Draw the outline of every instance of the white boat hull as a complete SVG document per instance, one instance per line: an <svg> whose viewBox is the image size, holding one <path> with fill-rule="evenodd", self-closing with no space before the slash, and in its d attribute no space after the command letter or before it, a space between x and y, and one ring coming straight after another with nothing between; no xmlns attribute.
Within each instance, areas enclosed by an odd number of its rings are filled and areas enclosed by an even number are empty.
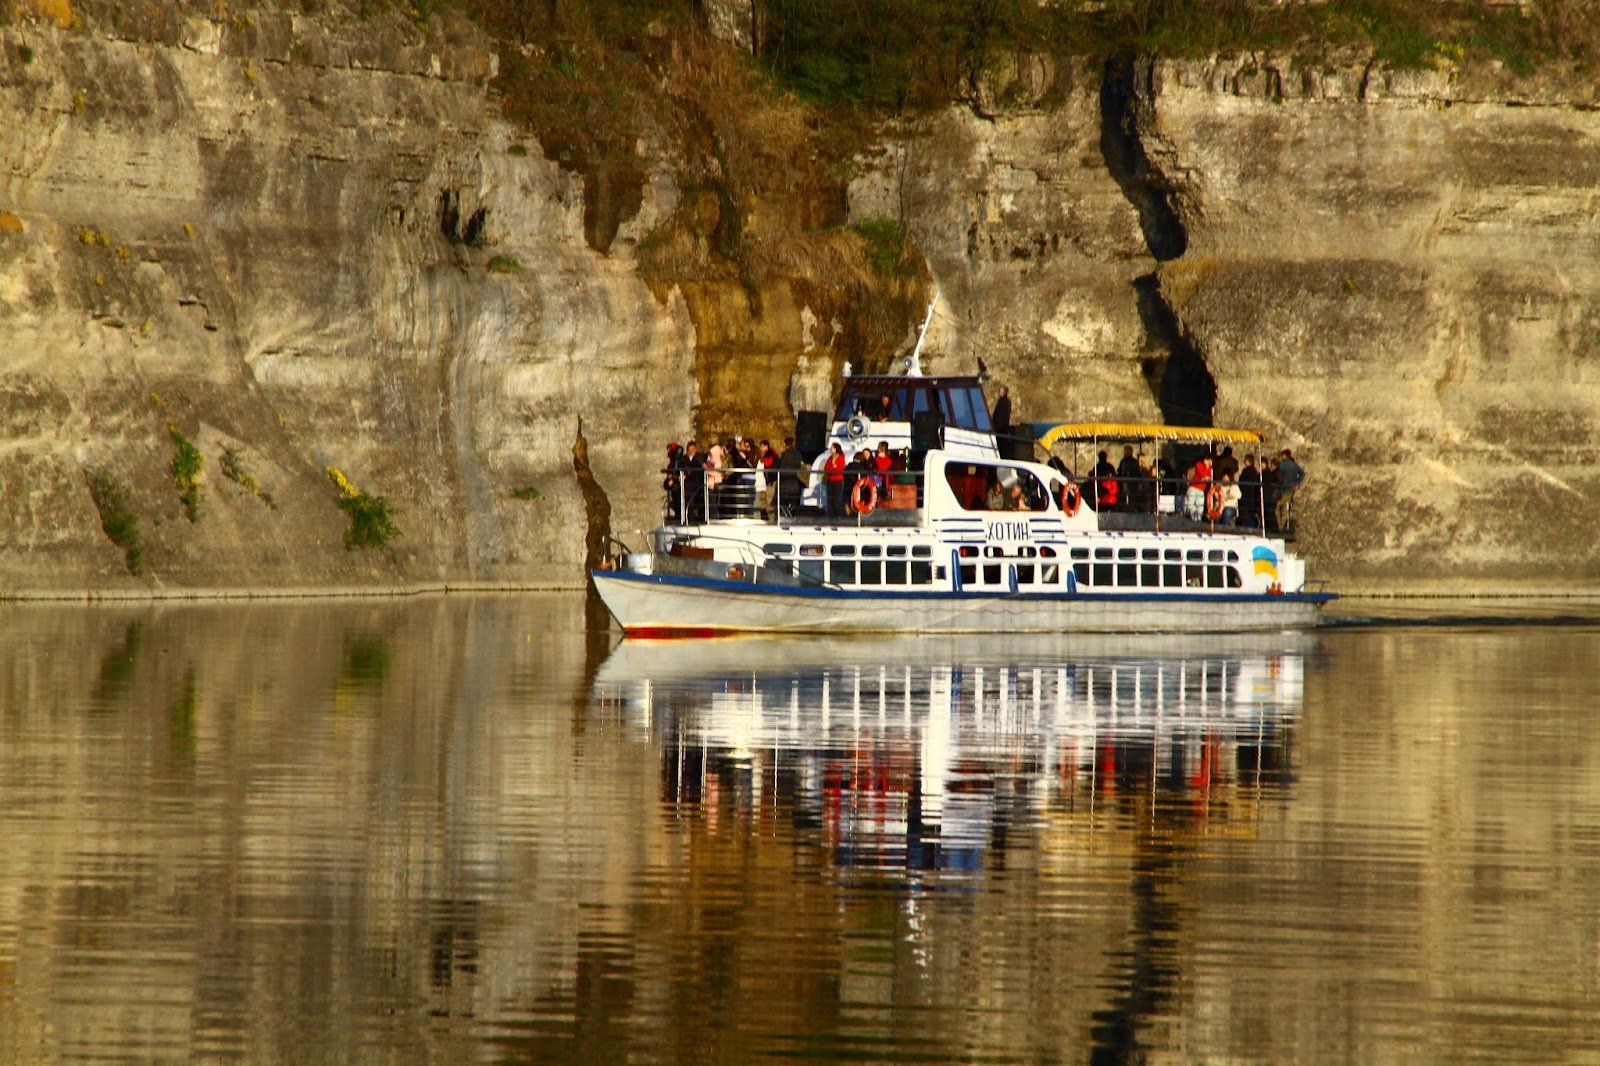
<svg viewBox="0 0 1600 1066"><path fill-rule="evenodd" d="M736 581L622 571L593 571L597 592L626 633L643 636L702 635L745 633L997 633L1214 632L1289 629L1315 625L1321 608L1333 595L1305 593L1124 594L1071 592L1056 594L991 594L968 592L867 592L856 590L778 588Z"/></svg>

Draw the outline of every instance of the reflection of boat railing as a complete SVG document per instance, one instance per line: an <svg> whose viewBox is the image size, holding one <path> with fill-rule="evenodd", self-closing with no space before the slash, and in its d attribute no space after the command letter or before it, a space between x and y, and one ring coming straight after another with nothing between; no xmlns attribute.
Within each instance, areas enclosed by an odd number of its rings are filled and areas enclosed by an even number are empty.
<svg viewBox="0 0 1600 1066"><path fill-rule="evenodd" d="M772 748L806 749L872 730L886 736L914 736L929 729L932 718L943 714L954 734L992 741L1034 735L1044 738L1066 731L1116 732L1152 729L1228 731L1267 716L1292 712L1299 702L1300 660L1294 655L1255 660L1132 661L1032 667L949 667L916 670L908 666L817 668L788 675L709 678L699 692L696 713L678 725L700 739L734 741L727 727L737 726L737 742ZM649 693L683 692L683 685L651 684Z"/></svg>

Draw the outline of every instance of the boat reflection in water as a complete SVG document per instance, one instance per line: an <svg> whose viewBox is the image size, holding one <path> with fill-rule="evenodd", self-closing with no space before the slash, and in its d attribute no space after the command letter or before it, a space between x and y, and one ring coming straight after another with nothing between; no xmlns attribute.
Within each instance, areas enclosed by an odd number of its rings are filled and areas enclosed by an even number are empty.
<svg viewBox="0 0 1600 1066"><path fill-rule="evenodd" d="M786 811L797 829L819 831L844 870L976 871L985 860L1003 864L1007 833L1056 824L1061 815L1088 815L1091 826L1108 814L1217 821L1235 818L1289 779L1288 734L1301 705L1303 660L1314 636L1280 632L1259 635L1119 637L1098 642L1079 637L983 639L970 637L840 641L746 640L686 643L623 641L595 678L597 704L661 746L663 796L670 804L700 806L709 817L755 818Z"/></svg>

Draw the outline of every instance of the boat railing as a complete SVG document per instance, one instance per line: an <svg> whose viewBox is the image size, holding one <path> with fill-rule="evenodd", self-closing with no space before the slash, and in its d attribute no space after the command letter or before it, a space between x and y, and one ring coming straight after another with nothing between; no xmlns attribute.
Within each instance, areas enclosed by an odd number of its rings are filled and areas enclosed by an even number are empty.
<svg viewBox="0 0 1600 1066"><path fill-rule="evenodd" d="M721 521L763 521L782 526L796 520L852 523L862 525L893 525L901 515L908 521L921 505L923 473L905 470L872 471L848 470L839 482L829 482L822 471L736 468L713 470L698 468L663 468L663 519L667 525L699 525ZM821 497L820 507L807 500ZM821 478L821 493L812 491ZM867 481L870 490L859 485Z"/></svg>
<svg viewBox="0 0 1600 1066"><path fill-rule="evenodd" d="M1190 483L1179 477L1148 477L1098 476L1091 474L1075 481L1082 494L1083 505L1101 514L1101 529L1118 529L1121 516L1141 516L1137 522L1149 521L1158 532L1164 525L1171 531L1201 529L1214 532L1233 532L1292 538L1294 517L1288 512L1281 526L1277 516L1278 488L1257 482L1239 483L1240 497L1237 506L1225 507L1221 499L1221 480Z"/></svg>

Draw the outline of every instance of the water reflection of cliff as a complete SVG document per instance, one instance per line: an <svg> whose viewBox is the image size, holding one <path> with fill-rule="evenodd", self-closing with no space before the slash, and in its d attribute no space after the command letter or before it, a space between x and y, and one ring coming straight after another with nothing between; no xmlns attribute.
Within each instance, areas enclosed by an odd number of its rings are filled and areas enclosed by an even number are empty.
<svg viewBox="0 0 1600 1066"><path fill-rule="evenodd" d="M601 706L660 745L663 799L711 817L751 822L762 808L777 808L797 827L821 832L839 866L850 870L965 870L1004 860L1007 833L1019 824L1068 835L1098 809L1201 826L1247 817L1262 788L1280 787L1289 780L1288 737L1301 702L1302 646L1293 637L1148 640L1140 643L921 641L908 652L903 643L736 642L697 646L624 642L602 668L594 691ZM1068 849L1094 842L1061 840Z"/></svg>

